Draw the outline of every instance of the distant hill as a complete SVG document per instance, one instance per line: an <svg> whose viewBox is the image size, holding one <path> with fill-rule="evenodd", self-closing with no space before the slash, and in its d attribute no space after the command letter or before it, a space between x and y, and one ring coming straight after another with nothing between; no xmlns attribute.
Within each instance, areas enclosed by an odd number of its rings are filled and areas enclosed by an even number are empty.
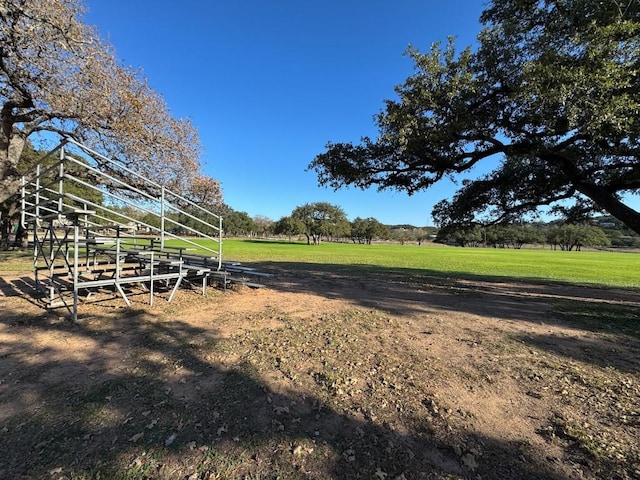
<svg viewBox="0 0 640 480"><path fill-rule="evenodd" d="M438 228L433 226L416 226L409 224L400 224L396 225L386 225L389 229L394 230L402 229L409 230L426 230L431 233L432 232L437 232Z"/></svg>
<svg viewBox="0 0 640 480"><path fill-rule="evenodd" d="M604 231L611 241L611 245L614 247L627 247L640 248L640 236L636 233L627 227L620 221L614 217L609 215L595 217L592 222Z"/></svg>

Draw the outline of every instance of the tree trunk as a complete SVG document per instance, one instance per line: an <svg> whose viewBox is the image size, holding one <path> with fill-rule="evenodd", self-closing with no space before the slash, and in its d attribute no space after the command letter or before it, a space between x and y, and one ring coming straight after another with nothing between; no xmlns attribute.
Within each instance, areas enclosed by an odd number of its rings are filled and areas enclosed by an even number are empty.
<svg viewBox="0 0 640 480"><path fill-rule="evenodd" d="M21 226L19 217L17 215L20 210L19 204L12 202L5 202L5 204L0 210L0 250L5 250L12 246L25 247L27 230ZM11 240L11 234L14 233L14 224L15 226L15 236L12 242Z"/></svg>
<svg viewBox="0 0 640 480"><path fill-rule="evenodd" d="M4 109L2 109L2 114L0 117L0 203L4 202L19 191L21 178L16 169L24 148L26 141L21 135L12 133L13 126L13 122L4 116Z"/></svg>
<svg viewBox="0 0 640 480"><path fill-rule="evenodd" d="M594 203L622 222L633 231L640 235L640 213L621 202L615 195L605 187L597 184L583 174L573 161L559 154L551 153L539 155L541 159L558 166L580 193L591 199Z"/></svg>
<svg viewBox="0 0 640 480"><path fill-rule="evenodd" d="M0 250L5 250L9 248L10 242L10 237L12 226L12 222L8 216L4 216L0 221Z"/></svg>
<svg viewBox="0 0 640 480"><path fill-rule="evenodd" d="M577 185L578 190L586 196L591 199L599 206L615 217L636 233L640 235L640 213L621 202L620 200L600 186L592 184Z"/></svg>
<svg viewBox="0 0 640 480"><path fill-rule="evenodd" d="M23 151L26 142L20 134L12 134L13 123L10 118L6 118L6 109L3 108L0 117L0 204L1 208L0 212L0 223L1 227L0 244L0 249L5 250L11 246L10 236L12 232L12 228L13 224L12 219L17 210L17 204L15 200L8 201L20 191L21 183L21 177L18 173L16 168ZM15 241L20 240L16 237Z"/></svg>

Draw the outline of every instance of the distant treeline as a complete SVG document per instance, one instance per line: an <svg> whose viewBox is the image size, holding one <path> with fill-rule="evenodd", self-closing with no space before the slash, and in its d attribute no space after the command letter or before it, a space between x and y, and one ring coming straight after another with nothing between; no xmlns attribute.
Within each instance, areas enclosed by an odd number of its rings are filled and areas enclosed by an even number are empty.
<svg viewBox="0 0 640 480"><path fill-rule="evenodd" d="M268 237L279 236L290 240L309 235L312 241L315 235L318 240L348 242L368 245L373 242L388 241L404 244L410 243L419 245L430 242L466 247L521 248L525 245L549 245L551 249L568 250L579 250L584 247L640 248L640 237L612 216L601 216L578 225L558 221L492 225L454 226L439 229L433 226L416 226L409 224L384 225L373 217L348 220L340 208L331 204L317 203L300 206L290 215L275 221L264 216L251 217L248 213L237 211L227 205L218 204L210 210L223 217L223 228L226 236L241 237ZM140 216L141 223L154 224L158 221L153 215ZM129 216L136 217L136 212L129 208L124 208ZM188 226L190 219L186 218L175 219Z"/></svg>
<svg viewBox="0 0 640 480"><path fill-rule="evenodd" d="M541 222L503 225L484 226L480 225L466 226L452 226L441 229L437 232L434 242L469 247L487 246L497 248L513 248L518 249L525 245L546 244L552 248L569 251L574 250L579 250L583 247L613 247L640 248L640 236L624 226L621 222L610 216L602 216L578 225L557 221L546 223Z"/></svg>

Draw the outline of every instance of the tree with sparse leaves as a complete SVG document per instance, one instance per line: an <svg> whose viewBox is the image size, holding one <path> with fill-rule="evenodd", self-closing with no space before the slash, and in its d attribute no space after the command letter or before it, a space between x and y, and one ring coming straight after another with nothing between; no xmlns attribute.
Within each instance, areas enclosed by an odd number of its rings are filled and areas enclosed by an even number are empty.
<svg viewBox="0 0 640 480"><path fill-rule="evenodd" d="M255 215L252 220L256 226L256 233L261 236L265 237L273 231L273 227L274 223L272 219L262 215Z"/></svg>
<svg viewBox="0 0 640 480"><path fill-rule="evenodd" d="M0 203L12 196L19 189L22 154L29 139L42 132L53 132L79 141L110 158L115 158L137 172L184 195L194 198L203 196L220 202L221 192L218 182L200 173L199 157L201 148L198 133L189 120L174 118L160 95L150 87L140 73L118 63L110 46L100 39L94 28L82 22L84 7L81 0L12 0L0 2Z"/></svg>
<svg viewBox="0 0 640 480"><path fill-rule="evenodd" d="M411 193L428 188L443 179L454 177L501 156L500 165L487 175L464 181L452 199L440 202L432 212L438 226L477 224L479 218L489 218L492 222L509 221L535 211L541 206L553 206L570 218L579 218L593 210L605 210L640 234L640 213L624 203L624 195L640 193L640 2L636 0L577 1L573 0L492 0L480 18L484 25L477 49L456 50L451 39L447 45L435 44L427 54L410 47L408 54L415 64L415 73L396 89L398 100L389 100L377 119L380 135L376 141L364 137L360 144L328 143L326 152L317 156L309 166L317 171L320 183L338 188L347 185L404 190Z"/></svg>

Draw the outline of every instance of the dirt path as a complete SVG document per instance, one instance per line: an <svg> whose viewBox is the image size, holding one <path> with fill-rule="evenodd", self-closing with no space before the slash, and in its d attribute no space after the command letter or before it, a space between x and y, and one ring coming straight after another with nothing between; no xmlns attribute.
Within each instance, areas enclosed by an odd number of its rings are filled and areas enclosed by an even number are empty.
<svg viewBox="0 0 640 480"><path fill-rule="evenodd" d="M264 289L211 290L207 297L183 290L171 304L160 301L151 309L143 295L134 296L133 309L125 309L119 298L82 306L83 325L72 325L55 313L45 313L31 297L29 274L0 274L0 452L0 478L76 478L125 472L133 478L226 478L240 478L244 475L325 478L640 478L640 312L638 291L517 282L448 279L398 273L331 271L320 266L305 270L269 265L275 276Z"/></svg>

